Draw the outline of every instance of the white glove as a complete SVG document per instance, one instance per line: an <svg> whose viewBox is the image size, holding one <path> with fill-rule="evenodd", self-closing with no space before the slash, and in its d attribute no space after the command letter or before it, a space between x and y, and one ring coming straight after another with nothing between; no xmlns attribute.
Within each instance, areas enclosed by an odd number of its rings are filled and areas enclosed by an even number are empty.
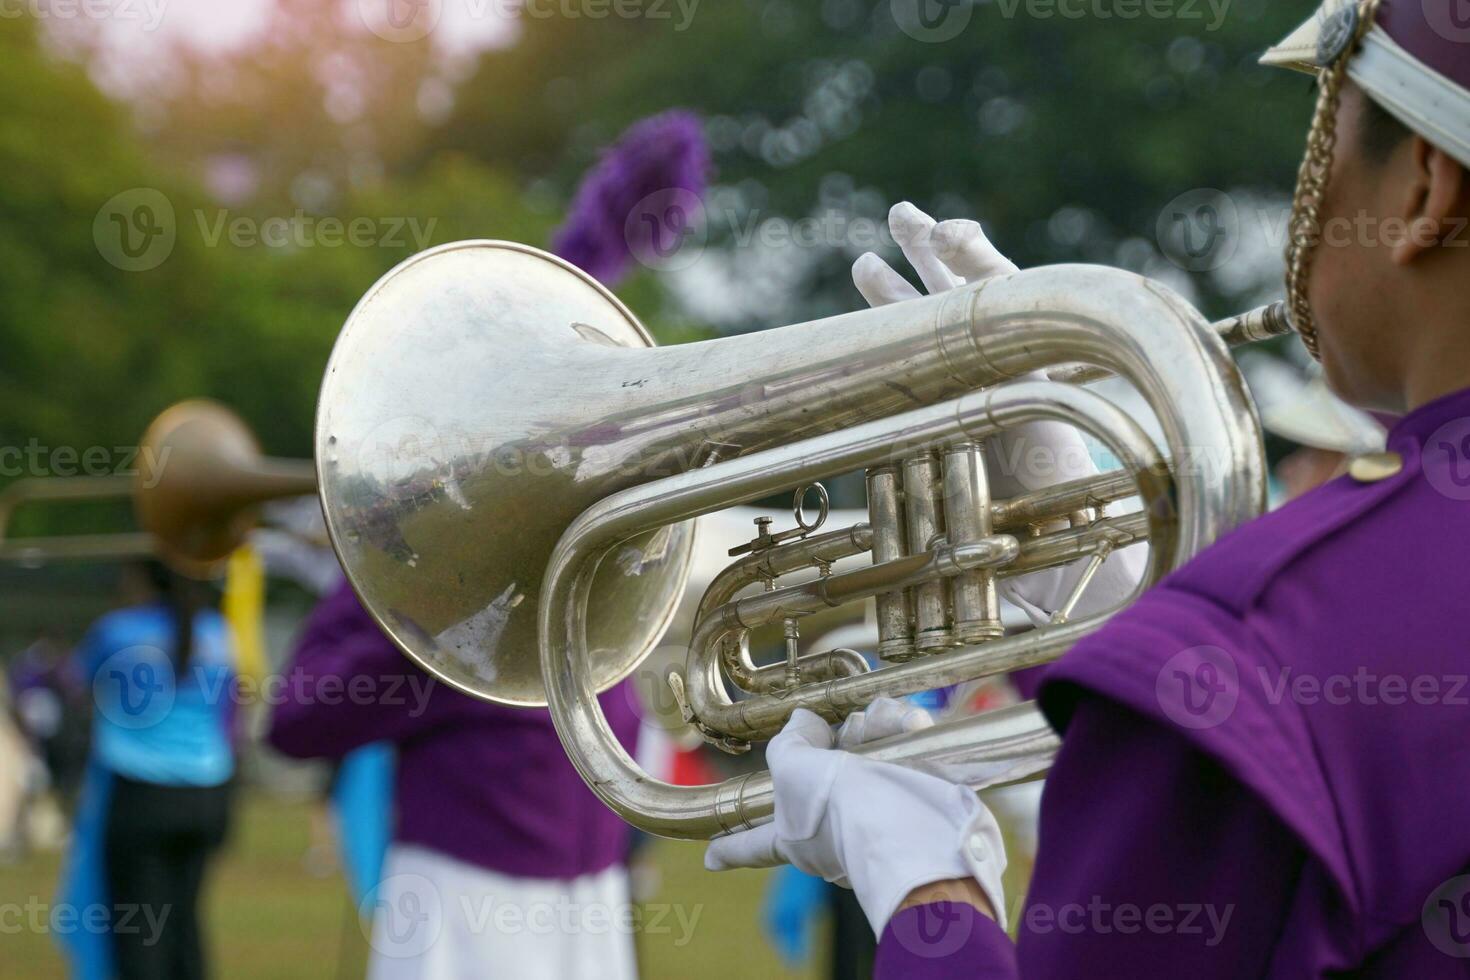
<svg viewBox="0 0 1470 980"><path fill-rule="evenodd" d="M807 873L853 890L875 933L880 936L890 918L912 889L938 881L974 877L1005 928L1002 876L1006 864L1003 840L994 818L971 790L925 773L868 759L834 747L833 729L814 713L799 708L766 750L775 788L775 821L712 841L706 853L705 866L709 871L767 867L788 862ZM921 709L909 709L889 699L878 700L864 712L849 718L838 737L848 746L933 724Z"/></svg>
<svg viewBox="0 0 1470 980"><path fill-rule="evenodd" d="M930 294L1018 271L1018 267L991 244L977 221L950 220L939 223L909 202L900 202L889 211L890 231ZM1071 480L1094 476L1098 471L1082 438L1073 427L1054 421L1036 421L1011 428L986 441L986 462L993 496L1006 498ZM998 590L1039 626L1050 621L1051 613L1064 603L1087 565L1084 561L1066 567L1047 569L1002 580ZM1072 613L1077 619L1112 607L1130 595L1143 573L1146 553L1137 547L1114 553L1103 563ZM854 284L871 306L880 306L917 297L919 292L875 253L860 255L852 269Z"/></svg>
<svg viewBox="0 0 1470 980"><path fill-rule="evenodd" d="M848 716L838 728L836 734L836 748L843 750L851 750L865 743L929 728L934 724L933 718L926 709L885 696L877 699L865 708Z"/></svg>

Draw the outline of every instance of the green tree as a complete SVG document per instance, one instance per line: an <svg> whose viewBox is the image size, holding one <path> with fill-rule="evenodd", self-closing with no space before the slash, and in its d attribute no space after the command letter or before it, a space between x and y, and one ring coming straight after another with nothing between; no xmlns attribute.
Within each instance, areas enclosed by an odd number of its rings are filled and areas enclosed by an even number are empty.
<svg viewBox="0 0 1470 980"><path fill-rule="evenodd" d="M714 233L728 243L748 213L798 218L826 208L879 219L892 201L908 198L947 217L981 216L1006 251L1024 265L1074 260L1134 265L1157 255L1155 230L1162 207L1179 194L1200 187L1284 195L1295 175L1311 101L1290 75L1256 66L1255 57L1306 13L1306 5L1253 0L1147 5L1103 2L1081 18L1062 15L1081 5L1009 0L954 5L968 25L954 37L928 44L903 31L894 16L909 0L723 0L699 5L683 31L679 19L523 17L523 37L509 50L488 52L459 92L455 115L432 136L430 147L459 149L565 191L597 148L632 119L676 104L692 107L708 116L727 205L737 217L718 216ZM798 312L813 314L853 305L845 268L859 247L828 250L791 292L805 299ZM1213 311L1223 315L1238 298L1215 276L1197 275L1194 282ZM1145 10L1170 10L1172 17L1148 17Z"/></svg>

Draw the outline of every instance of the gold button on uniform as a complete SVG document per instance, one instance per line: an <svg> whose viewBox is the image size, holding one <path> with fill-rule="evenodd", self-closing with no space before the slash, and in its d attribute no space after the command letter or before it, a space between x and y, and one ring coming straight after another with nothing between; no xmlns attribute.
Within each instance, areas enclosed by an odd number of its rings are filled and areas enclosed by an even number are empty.
<svg viewBox="0 0 1470 980"><path fill-rule="evenodd" d="M1349 475L1355 480L1361 483L1370 483L1377 482L1393 477L1401 472L1404 464L1401 456L1394 452L1363 454L1352 459L1348 468Z"/></svg>

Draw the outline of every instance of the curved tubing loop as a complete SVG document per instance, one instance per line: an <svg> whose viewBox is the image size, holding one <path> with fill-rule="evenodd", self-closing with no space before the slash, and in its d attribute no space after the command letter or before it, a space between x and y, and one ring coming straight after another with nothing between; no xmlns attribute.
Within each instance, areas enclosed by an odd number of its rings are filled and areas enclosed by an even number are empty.
<svg viewBox="0 0 1470 980"><path fill-rule="evenodd" d="M986 438L1007 425L1040 418L1057 419L1093 432L1132 470L1145 503L1152 546L1142 589L1262 508L1265 487L1258 420L1225 346L1199 314L1164 287L1115 270L1069 267L1024 272L907 304L911 316L927 318L954 377L976 387L1062 363L1091 363L1130 380L1156 412L1166 437L1174 472L1134 421L1089 390L1043 381L1012 382L823 436L737 458L613 494L584 512L565 532L547 567L539 613L542 668L552 717L569 756L591 788L624 819L647 832L675 838L702 839L765 822L774 811L769 773L760 771L708 786L675 787L643 773L612 735L596 699L583 613L596 564L616 543L643 531L749 501L797 484L901 457L907 448ZM717 682L718 642L704 658L692 650L688 693L699 720L755 737L775 731L796 707L809 707L834 720L884 695L895 696L1052 660L1107 621L1104 614L931 658L732 704ZM863 746L860 753L904 765L969 767L963 780L978 788L1044 770L1057 740L1033 705L1022 705Z"/></svg>

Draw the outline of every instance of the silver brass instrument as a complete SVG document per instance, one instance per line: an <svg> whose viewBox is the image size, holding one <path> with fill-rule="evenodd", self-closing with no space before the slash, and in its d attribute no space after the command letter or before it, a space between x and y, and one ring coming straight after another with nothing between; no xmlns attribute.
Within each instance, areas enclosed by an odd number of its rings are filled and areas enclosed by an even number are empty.
<svg viewBox="0 0 1470 980"><path fill-rule="evenodd" d="M769 775L759 772L705 787L674 787L647 776L617 743L595 698L641 663L661 637L686 578L697 516L857 470L867 471L869 522L825 531L814 521L774 534L766 525L704 594L684 667L667 678L685 719L711 741L735 752L774 734L797 706L835 721L871 702L1051 661L1107 617L1069 618L1089 572L1049 628L1002 636L995 586L1003 577L1089 558L1092 571L1114 549L1151 542L1142 589L1263 508L1265 470L1258 419L1226 344L1273 337L1288 328L1279 305L1212 326L1167 287L1119 270L1082 265L1033 269L921 299L739 337L658 349L633 315L599 283L559 259L523 245L473 240L432 249L404 262L372 287L346 322L325 374L316 429L318 479L330 536L350 580L378 622L413 660L455 688L500 703L549 706L565 748L590 786L630 823L660 835L701 839L766 820L773 810ZM1045 769L1057 741L1034 707L1024 704L863 747L864 753L903 764L942 768L978 788ZM1127 469L1005 500L992 500L980 448L1009 425L1056 419L1097 436ZM834 604L875 600L884 667L873 670L855 651L798 652L800 619ZM1162 448L1111 402L1073 382L1111 373L1130 381L1155 411L1166 438ZM751 629L778 626L786 640L786 661L757 667L747 649ZM1137 495L1145 505L1138 513L1107 514L1108 503ZM832 562L867 552L872 565L833 573ZM783 585L793 572L817 576Z"/></svg>

